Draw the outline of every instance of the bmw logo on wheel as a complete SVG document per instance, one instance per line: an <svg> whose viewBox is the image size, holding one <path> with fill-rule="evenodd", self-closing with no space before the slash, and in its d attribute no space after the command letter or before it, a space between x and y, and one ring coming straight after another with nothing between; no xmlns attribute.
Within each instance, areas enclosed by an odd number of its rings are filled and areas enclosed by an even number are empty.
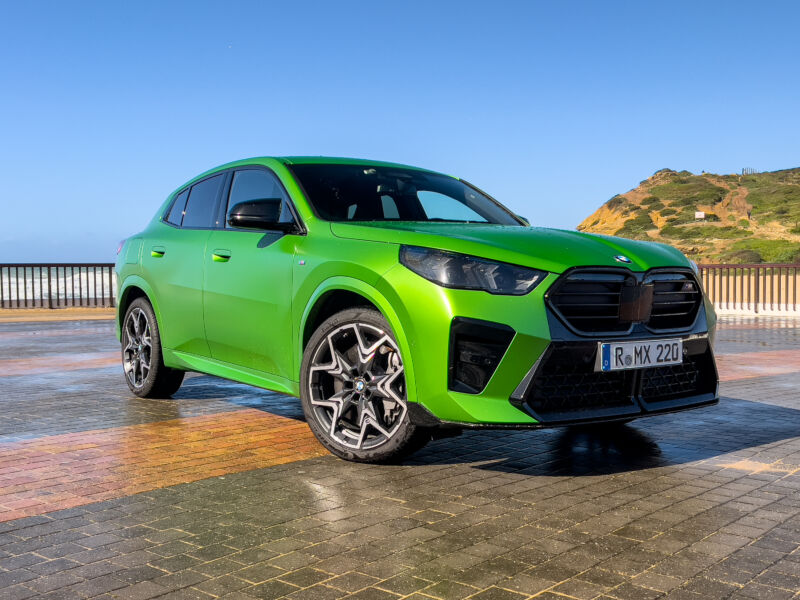
<svg viewBox="0 0 800 600"><path fill-rule="evenodd" d="M615 261L628 264L632 262L631 259L623 255L617 255L613 257Z"/></svg>

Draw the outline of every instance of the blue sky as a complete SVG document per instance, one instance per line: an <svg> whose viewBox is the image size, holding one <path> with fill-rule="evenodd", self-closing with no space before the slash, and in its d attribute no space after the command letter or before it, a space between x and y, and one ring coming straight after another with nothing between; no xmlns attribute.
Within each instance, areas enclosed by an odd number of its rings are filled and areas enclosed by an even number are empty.
<svg viewBox="0 0 800 600"><path fill-rule="evenodd" d="M796 30L800 12L798 3L672 2L324 2L3 2L0 35L0 261L112 261L118 240L142 229L169 191L199 172L228 160L259 155L308 154L367 157L423 166L465 177L539 225L572 228L613 194L626 191L661 167L731 173L746 167L770 170L800 166L800 38Z"/></svg>

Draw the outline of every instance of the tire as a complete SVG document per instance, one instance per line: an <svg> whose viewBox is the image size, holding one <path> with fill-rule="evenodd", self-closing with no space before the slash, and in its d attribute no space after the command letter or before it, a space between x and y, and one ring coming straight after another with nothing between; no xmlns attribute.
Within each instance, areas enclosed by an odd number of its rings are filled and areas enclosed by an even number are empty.
<svg viewBox="0 0 800 600"><path fill-rule="evenodd" d="M422 447L431 439L431 431L412 424L408 412L403 362L391 328L381 313L373 309L362 307L344 310L327 319L312 335L304 351L300 377L301 400L306 419L316 438L334 455L350 461L370 463L395 462Z"/></svg>
<svg viewBox="0 0 800 600"><path fill-rule="evenodd" d="M184 372L164 366L158 326L154 311L147 298L141 297L133 300L126 311L122 326L121 345L121 353L125 379L131 391L137 396L147 398L168 398L178 391L184 378Z"/></svg>

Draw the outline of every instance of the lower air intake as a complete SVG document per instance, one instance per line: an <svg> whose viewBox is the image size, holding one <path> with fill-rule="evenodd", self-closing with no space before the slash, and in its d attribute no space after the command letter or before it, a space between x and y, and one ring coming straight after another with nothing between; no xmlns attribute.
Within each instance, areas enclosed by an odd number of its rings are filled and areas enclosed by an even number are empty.
<svg viewBox="0 0 800 600"><path fill-rule="evenodd" d="M514 330L506 325L466 318L455 318L451 325L448 386L450 390L472 394L477 394L483 391L494 373L515 334Z"/></svg>

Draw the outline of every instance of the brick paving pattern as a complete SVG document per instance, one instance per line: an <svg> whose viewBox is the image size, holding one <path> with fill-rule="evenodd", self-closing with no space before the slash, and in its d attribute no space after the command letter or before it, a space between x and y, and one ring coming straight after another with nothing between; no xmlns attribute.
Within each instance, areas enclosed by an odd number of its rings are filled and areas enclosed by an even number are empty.
<svg viewBox="0 0 800 600"><path fill-rule="evenodd" d="M43 437L20 442L0 443L0 522L138 493L172 485L319 456L326 453L305 424L298 421L252 409L125 427Z"/></svg>
<svg viewBox="0 0 800 600"><path fill-rule="evenodd" d="M141 400L128 394L118 365L85 364L74 370L42 369L76 353L117 353L111 323L0 323L0 506L31 515L0 522L0 600L30 598L187 598L428 599L628 598L800 598L800 323L789 319L723 319L718 338L723 399L716 407L638 420L625 427L476 432L435 442L400 466L356 465L321 453L304 424L295 399L205 376L190 376L174 400ZM59 494L70 494L79 505L57 511ZM111 495L94 503L95 494Z"/></svg>

